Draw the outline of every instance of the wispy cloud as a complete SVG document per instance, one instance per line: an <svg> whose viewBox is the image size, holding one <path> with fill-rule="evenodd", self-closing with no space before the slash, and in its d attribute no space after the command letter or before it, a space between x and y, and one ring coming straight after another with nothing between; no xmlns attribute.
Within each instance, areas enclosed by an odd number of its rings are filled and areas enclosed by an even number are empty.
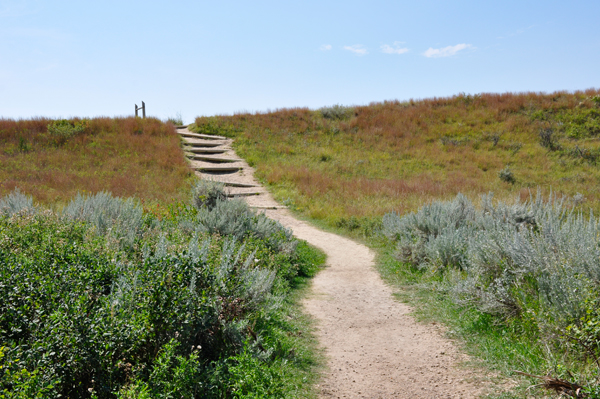
<svg viewBox="0 0 600 399"><path fill-rule="evenodd" d="M403 44L403 42L394 42L393 46L391 46L387 44L385 44L381 46L381 50L383 53L390 54L403 54L409 51L409 49L404 47L401 47L401 44Z"/></svg>
<svg viewBox="0 0 600 399"><path fill-rule="evenodd" d="M458 44L454 46L449 46L442 48L436 49L430 48L422 54L426 57L431 58L449 57L456 54L460 51L467 49L471 49L475 47L471 46L473 45L461 43L463 44Z"/></svg>
<svg viewBox="0 0 600 399"><path fill-rule="evenodd" d="M359 45L346 46L342 47L346 50L355 53L356 55L363 56L367 54L368 54L368 50L362 45L358 44Z"/></svg>
<svg viewBox="0 0 600 399"><path fill-rule="evenodd" d="M328 51L332 49L332 45L328 44L325 44L321 45L319 49L322 51Z"/></svg>
<svg viewBox="0 0 600 399"><path fill-rule="evenodd" d="M532 25L526 28L519 29L513 32L509 33L504 36L499 36L498 39L503 39L520 35L533 28L537 26L536 25Z"/></svg>

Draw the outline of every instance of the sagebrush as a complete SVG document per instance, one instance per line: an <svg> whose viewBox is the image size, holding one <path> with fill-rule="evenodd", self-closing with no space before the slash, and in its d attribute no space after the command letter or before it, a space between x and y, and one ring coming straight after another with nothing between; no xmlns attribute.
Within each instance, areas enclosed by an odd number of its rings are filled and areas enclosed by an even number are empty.
<svg viewBox="0 0 600 399"><path fill-rule="evenodd" d="M600 325L597 309L597 298L600 291L600 222L595 216L574 210L572 203L581 198L558 198L553 195L545 199L539 193L524 202L518 198L511 202L494 201L491 194L482 196L480 204L476 206L464 196L459 195L452 201L434 201L416 212L401 216L395 213L386 214L383 219L383 233L397 245L396 257L399 261L443 276L443 284L437 288L447 292L458 304L496 317L499 323L519 320L527 325L527 334L534 334L556 353L568 352L591 367L592 375L598 372L593 365L600 357L600 330L591 326Z"/></svg>
<svg viewBox="0 0 600 399"><path fill-rule="evenodd" d="M257 392L269 397L295 397L311 394L306 384L316 363L310 352L298 349L303 338L297 335L296 314L288 299L299 277L313 275L323 260L322 256L296 240L276 222L268 223L237 202L222 202L221 207L234 206L237 212L234 220L249 219L249 229L212 232L201 226L201 210L183 203L157 213L147 211L137 200L117 198L104 191L95 195L80 195L58 212L33 204L32 199L15 192L0 200L0 398L44 397L145 398L217 398L254 397Z"/></svg>

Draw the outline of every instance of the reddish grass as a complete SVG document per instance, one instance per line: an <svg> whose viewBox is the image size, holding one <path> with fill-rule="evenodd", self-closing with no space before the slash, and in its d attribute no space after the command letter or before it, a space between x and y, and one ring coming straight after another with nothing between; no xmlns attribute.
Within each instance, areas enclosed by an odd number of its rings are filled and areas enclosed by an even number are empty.
<svg viewBox="0 0 600 399"><path fill-rule="evenodd" d="M65 203L78 192L97 192L105 190L122 197L133 196L150 201L167 202L186 198L191 172L184 159L180 146L180 140L173 125L154 118L96 118L90 120L85 131L69 139L63 145L58 145L54 137L48 133L48 125L52 120L41 118L22 120L0 119L0 195L5 195L16 188L34 197L36 201L44 203Z"/></svg>
<svg viewBox="0 0 600 399"><path fill-rule="evenodd" d="M451 97L402 102L390 101L355 107L352 117L342 121L323 118L320 112L305 108L283 109L272 112L196 118L196 131L218 133L237 138L235 145L240 154L256 166L258 176L270 185L278 198L292 204L309 216L327 220L334 224L341 218L356 217L377 217L391 210L403 212L414 210L433 199L451 198L460 192L475 199L481 194L492 190L498 198L528 195L539 187L546 192L552 191L571 196L580 191L588 199L587 204L599 210L597 183L600 179L600 165L592 165L542 147L538 133L544 127L553 126L561 133L560 116L599 106L590 99L600 94L597 89L576 92L483 94L474 96L459 95ZM600 146L598 136L576 141L563 135L559 137L564 149L577 145L592 148ZM501 181L497 173L509 164L517 180L514 185Z"/></svg>

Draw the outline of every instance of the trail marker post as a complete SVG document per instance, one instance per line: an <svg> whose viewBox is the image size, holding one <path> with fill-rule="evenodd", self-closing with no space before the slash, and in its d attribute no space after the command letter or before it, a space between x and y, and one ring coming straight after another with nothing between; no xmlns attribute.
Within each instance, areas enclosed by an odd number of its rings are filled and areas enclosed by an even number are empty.
<svg viewBox="0 0 600 399"><path fill-rule="evenodd" d="M140 107L137 106L137 104L135 104L135 115L137 118L138 114L138 110L142 109L142 113L144 120L146 117L145 103L142 100L142 106Z"/></svg>

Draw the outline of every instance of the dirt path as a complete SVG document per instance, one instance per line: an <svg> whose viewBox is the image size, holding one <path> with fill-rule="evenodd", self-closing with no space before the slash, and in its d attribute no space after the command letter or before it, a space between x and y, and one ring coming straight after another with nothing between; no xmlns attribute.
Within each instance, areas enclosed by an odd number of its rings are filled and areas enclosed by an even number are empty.
<svg viewBox="0 0 600 399"><path fill-rule="evenodd" d="M411 315L409 307L393 299L392 289L383 282L374 267L374 254L366 247L351 240L320 230L294 218L288 211L277 204L265 190L255 195L244 195L249 205L263 210L271 218L279 221L286 227L292 229L296 236L323 250L328 256L327 267L314 278L310 293L304 303L307 312L317 319L317 336L327 355L328 369L320 387L321 397L326 398L473 398L482 392L482 388L471 381L476 374L456 366L462 358L450 340L444 338L435 326L417 323ZM246 182L254 187L257 183L252 176L253 170L246 165L236 172L209 176L224 181ZM199 171L202 178L210 177ZM233 157L234 153L228 148L229 154Z"/></svg>

